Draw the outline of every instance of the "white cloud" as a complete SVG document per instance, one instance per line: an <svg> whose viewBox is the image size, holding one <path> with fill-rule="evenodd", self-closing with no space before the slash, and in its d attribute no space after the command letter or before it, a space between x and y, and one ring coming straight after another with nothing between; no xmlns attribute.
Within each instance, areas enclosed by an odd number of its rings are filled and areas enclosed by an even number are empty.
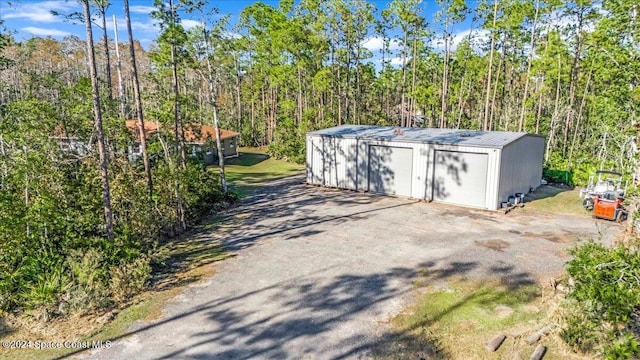
<svg viewBox="0 0 640 360"><path fill-rule="evenodd" d="M7 7L2 11L4 12L3 17L6 19L23 19L40 23L51 23L60 22L63 20L61 17L51 14L51 11L57 11L61 13L67 13L81 10L77 2L69 2L60 0L60 1L23 2L12 3L12 7Z"/></svg>
<svg viewBox="0 0 640 360"><path fill-rule="evenodd" d="M399 57L395 57L390 60L390 64L396 66L401 66L403 63L402 58Z"/></svg>
<svg viewBox="0 0 640 360"><path fill-rule="evenodd" d="M189 30L196 27L201 25L201 22L196 21L194 20L186 19L182 19L180 22L182 26L183 26L185 30Z"/></svg>
<svg viewBox="0 0 640 360"><path fill-rule="evenodd" d="M136 30L142 32L149 32L158 33L158 28L154 25L158 20L153 19L147 22L136 21L132 21L131 24L132 30ZM119 32L122 31L126 32L127 26L125 19L123 18L116 18L117 25ZM113 22L112 18L109 18L106 23L108 30L113 30Z"/></svg>
<svg viewBox="0 0 640 360"><path fill-rule="evenodd" d="M131 13L144 14L149 14L156 9L155 7L151 6L133 5L135 6L130 6L130 11Z"/></svg>
<svg viewBox="0 0 640 360"><path fill-rule="evenodd" d="M240 33L236 32L225 31L224 34L225 37L229 39L241 39L242 37L242 35Z"/></svg>
<svg viewBox="0 0 640 360"><path fill-rule="evenodd" d="M158 32L158 28L154 25L154 22L145 22L135 21L131 23L132 30L139 30L145 32ZM121 28L126 29L126 23L124 27Z"/></svg>
<svg viewBox="0 0 640 360"><path fill-rule="evenodd" d="M393 66L402 66L403 64L403 58L401 57L393 57L395 58L391 58L389 63ZM405 63L408 63L410 60L411 62L411 57L407 57Z"/></svg>
<svg viewBox="0 0 640 360"><path fill-rule="evenodd" d="M375 37L371 37L362 42L361 45L367 49L372 52L381 50L384 45L384 38L377 36ZM389 46L389 50L395 50L400 49L399 40L395 39L391 39Z"/></svg>
<svg viewBox="0 0 640 360"><path fill-rule="evenodd" d="M383 47L383 42L382 38L378 37L372 37L363 42L361 45L365 48L372 52L375 51L381 50Z"/></svg>
<svg viewBox="0 0 640 360"><path fill-rule="evenodd" d="M36 27L23 27L25 28L21 28L21 30L37 36L58 36L62 37L66 36L71 35L71 33L63 31L53 29Z"/></svg>

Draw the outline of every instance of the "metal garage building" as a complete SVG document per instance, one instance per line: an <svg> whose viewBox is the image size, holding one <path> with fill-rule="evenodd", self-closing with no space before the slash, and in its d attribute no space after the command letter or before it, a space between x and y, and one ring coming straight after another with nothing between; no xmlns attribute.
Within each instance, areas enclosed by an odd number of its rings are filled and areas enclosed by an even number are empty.
<svg viewBox="0 0 640 360"><path fill-rule="evenodd" d="M485 209L496 210L509 196L519 192L526 193L540 184L545 143L544 137L514 132L487 132L467 130L383 127L374 126L346 125L308 133L306 139L307 182L311 184L409 197Z"/></svg>

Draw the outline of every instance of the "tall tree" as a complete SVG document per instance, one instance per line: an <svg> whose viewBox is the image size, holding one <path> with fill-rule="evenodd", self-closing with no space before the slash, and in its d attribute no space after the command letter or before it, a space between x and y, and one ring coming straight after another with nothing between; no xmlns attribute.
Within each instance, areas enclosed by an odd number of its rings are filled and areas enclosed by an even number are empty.
<svg viewBox="0 0 640 360"><path fill-rule="evenodd" d="M118 84L118 99L121 119L126 120L126 100L124 90L123 80L122 73L122 63L119 48L119 44L118 29L117 24L116 17L117 16L113 15L114 41L116 56L116 64ZM128 9L128 2L125 6L125 13Z"/></svg>
<svg viewBox="0 0 640 360"><path fill-rule="evenodd" d="M99 166L103 189L103 199L105 218L106 235L109 240L112 240L114 236L113 225L113 217L111 201L111 194L109 182L108 161L108 156L105 144L99 86L98 82L95 58L92 29L91 14L89 0L81 0L84 15L84 19L86 30L86 38L87 50L92 92L92 102L95 126L99 157Z"/></svg>
<svg viewBox="0 0 640 360"><path fill-rule="evenodd" d="M498 12L498 0L494 0L493 5L493 11L491 31L491 39L489 59L488 72L486 82L485 102L484 109L484 114L482 130L485 131L489 130L489 123L490 103L493 66L495 47L496 28L495 30Z"/></svg>
<svg viewBox="0 0 640 360"><path fill-rule="evenodd" d="M526 107L526 102L528 94L530 81L533 58L535 51L535 43L536 29L540 7L540 0L536 0L535 9L535 13L533 21L531 28L530 41L530 50L527 65L527 71L525 77L525 81L524 90L521 103L521 109L519 121L518 130L520 132L524 130L524 122Z"/></svg>
<svg viewBox="0 0 640 360"><path fill-rule="evenodd" d="M186 153L184 145L184 133L180 103L180 83L178 75L179 47L183 44L186 39L186 35L184 29L181 24L178 12L178 6L184 4L179 0L169 0L168 4L161 0L155 0L154 3L157 9L152 14L155 18L159 19L162 32L159 38L160 46L160 52L164 46L168 47L171 75L173 114L174 146L174 150L178 153L179 159L179 163L184 167L186 163ZM190 6L189 1L186 6Z"/></svg>
<svg viewBox="0 0 640 360"><path fill-rule="evenodd" d="M101 27L103 34L102 39L103 43L105 74L105 80L107 87L107 95L109 99L112 99L113 94L112 92L113 90L111 74L111 65L110 58L109 41L107 33L106 20L106 12L110 4L108 0L95 0L95 3L98 8L100 15L101 23Z"/></svg>
<svg viewBox="0 0 640 360"><path fill-rule="evenodd" d="M448 106L449 79L450 75L450 67L452 32L453 27L456 23L464 20L468 10L466 2L462 0L439 0L439 4L443 7L436 16L439 17L443 27L443 32L442 36L444 48L444 55L442 68L441 95L440 127L447 127L447 122L446 117L449 111Z"/></svg>
<svg viewBox="0 0 640 360"><path fill-rule="evenodd" d="M207 67L207 78L209 85L210 100L212 109L213 122L216 138L216 144L218 156L220 181L223 194L227 194L227 185L224 165L224 154L218 117L217 92L216 94L217 89L214 70L210 58L212 55L210 49L210 42L209 35L205 27L203 25L203 31L206 54L205 58Z"/></svg>
<svg viewBox="0 0 640 360"><path fill-rule="evenodd" d="M128 35L131 65L135 103L141 149L147 182L147 187L150 198L153 192L153 182L152 178L151 167L147 150L145 125L144 120L144 113L142 103L137 65L136 58L136 54L131 24L129 5L129 0L124 0L124 5L125 19L127 26L127 31Z"/></svg>

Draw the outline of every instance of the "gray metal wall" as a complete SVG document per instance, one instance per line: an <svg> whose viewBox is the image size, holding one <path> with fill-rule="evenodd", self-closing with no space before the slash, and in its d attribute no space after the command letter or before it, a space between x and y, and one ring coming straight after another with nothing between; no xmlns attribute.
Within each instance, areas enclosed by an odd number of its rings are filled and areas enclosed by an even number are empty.
<svg viewBox="0 0 640 360"><path fill-rule="evenodd" d="M506 201L509 196L519 192L524 193L528 193L530 188L537 188L540 184L542 173L543 160L545 145L545 138L540 136L526 135L503 148L501 157L499 187L497 202Z"/></svg>
<svg viewBox="0 0 640 360"><path fill-rule="evenodd" d="M507 197L516 192L527 192L531 186L538 187L541 177L544 146L544 138L533 136L524 136L502 149L461 146L389 141L381 141L365 139L343 138L307 134L306 143L307 182L312 184L354 190L369 191L369 146L393 146L413 149L413 162L410 197L418 199L434 200L433 184L435 164L435 156L437 150L470 153L487 154L486 193L486 208L492 210L498 209L501 201L506 201ZM460 203L459 205L473 206L473 204Z"/></svg>
<svg viewBox="0 0 640 360"><path fill-rule="evenodd" d="M357 139L341 138L322 136L313 136L307 135L306 140L306 152L307 182L311 184L354 190L357 190L358 179L364 171L366 174L366 169L357 169L358 148Z"/></svg>
<svg viewBox="0 0 640 360"><path fill-rule="evenodd" d="M485 205L487 209L496 210L499 202L496 200L497 196L500 160L500 149L466 146L442 145L429 145L428 157L430 161L426 178L429 181L425 184L427 192L425 199L438 201L434 193L434 185L433 180L436 175L434 162L437 151L443 151L469 153L487 154L486 190L485 197ZM462 171L463 164L451 164L457 167ZM460 205L469 206L474 206L473 204L459 203Z"/></svg>
<svg viewBox="0 0 640 360"><path fill-rule="evenodd" d="M487 189L488 153L474 153L454 151L444 151L440 150L435 152L435 161L433 193L434 200L448 203L461 204L481 208L487 208Z"/></svg>

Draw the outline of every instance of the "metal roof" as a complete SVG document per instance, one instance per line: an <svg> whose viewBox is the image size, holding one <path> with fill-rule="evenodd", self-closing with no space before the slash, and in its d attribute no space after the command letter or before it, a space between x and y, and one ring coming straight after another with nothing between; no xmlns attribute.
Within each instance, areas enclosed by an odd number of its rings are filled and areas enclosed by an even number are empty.
<svg viewBox="0 0 640 360"><path fill-rule="evenodd" d="M377 140L407 142L429 143L443 145L453 145L494 148L502 148L512 142L529 134L522 132L483 131L452 129L387 127L364 125L344 125L311 132L307 135L328 136L342 138L351 138Z"/></svg>

